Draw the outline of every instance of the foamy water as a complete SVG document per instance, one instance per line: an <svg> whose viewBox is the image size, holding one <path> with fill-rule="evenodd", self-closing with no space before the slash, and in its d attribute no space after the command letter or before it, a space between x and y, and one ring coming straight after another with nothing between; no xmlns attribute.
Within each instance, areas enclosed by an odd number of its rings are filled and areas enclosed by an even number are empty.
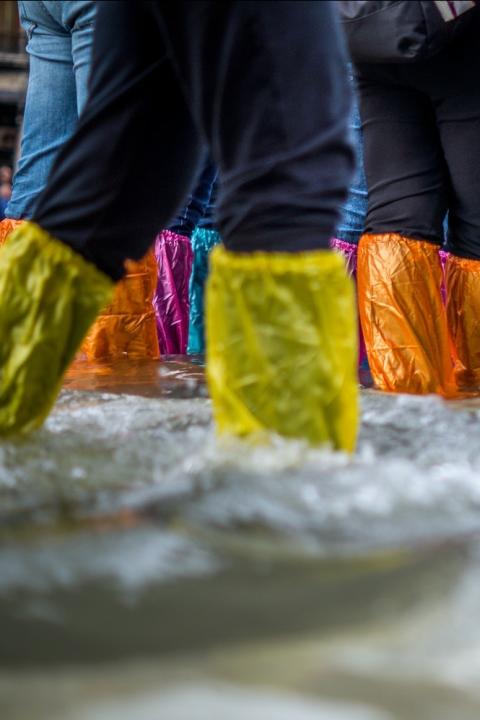
<svg viewBox="0 0 480 720"><path fill-rule="evenodd" d="M384 720L388 718L467 720L480 715L480 637L477 629L480 604L480 568L477 539L480 529L480 412L471 402L449 405L437 399L363 393L359 448L354 458L274 437L268 447L216 439L207 398L161 399L65 391L43 430L29 439L0 446L0 662L11 669L0 674L0 693L13 720L34 706L38 718L82 720L117 717L185 719L255 717L348 720ZM101 693L89 672L100 659L111 683ZM58 664L81 662L83 669L58 671ZM143 657L138 670L125 669L125 662ZM119 699L128 676L132 683L124 699ZM21 688L32 687L32 706ZM57 686L56 701L44 689Z"/></svg>

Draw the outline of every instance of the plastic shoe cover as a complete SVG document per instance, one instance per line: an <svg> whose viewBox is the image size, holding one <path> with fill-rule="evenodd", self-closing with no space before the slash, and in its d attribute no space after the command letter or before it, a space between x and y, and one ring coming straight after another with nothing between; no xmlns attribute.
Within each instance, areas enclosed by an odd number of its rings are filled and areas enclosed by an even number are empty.
<svg viewBox="0 0 480 720"><path fill-rule="evenodd" d="M337 238L333 238L330 242L331 248L340 252L345 259L348 273L354 280L356 283L357 263L357 257L358 245ZM359 351L358 364L362 369L366 369L366 365L368 368L367 354L359 317L358 318L358 337Z"/></svg>
<svg viewBox="0 0 480 720"><path fill-rule="evenodd" d="M359 244L357 274L360 315L367 349L370 368L375 384L380 390L417 394L436 393L446 396L455 395L455 387L445 309L441 296L442 272L437 245L428 242L407 238L395 233L364 235Z"/></svg>
<svg viewBox="0 0 480 720"><path fill-rule="evenodd" d="M35 223L26 222L11 235L0 254L0 436L30 431L39 426L47 415L60 389L64 373L75 354L86 332L102 307L111 299L114 284L108 277L67 246L50 236Z"/></svg>
<svg viewBox="0 0 480 720"><path fill-rule="evenodd" d="M306 253L266 253L240 254L228 252L220 245L211 252L211 273L207 282L206 314L207 328L207 374L215 418L220 432L244 435L274 432L288 437L305 439L314 444L329 443L335 448L351 451L355 445L358 417L358 395L356 371L357 345L353 283L346 273L344 261L336 252L326 250Z"/></svg>
<svg viewBox="0 0 480 720"><path fill-rule="evenodd" d="M154 301L160 350L162 354L185 354L187 349L189 314L189 308L188 289L193 257L190 241L188 237L179 235L169 230L165 230L157 236L155 244L155 254L158 267L158 278Z"/></svg>
<svg viewBox="0 0 480 720"><path fill-rule="evenodd" d="M125 265L126 274L116 286L112 303L104 309L91 329L82 345L81 352L90 360L113 361L124 358L133 359L156 359L160 357L153 300L157 279L157 267L153 250L150 250L142 260L137 262L128 260Z"/></svg>
<svg viewBox="0 0 480 720"><path fill-rule="evenodd" d="M480 260L462 258L449 254L446 263L447 311L447 315L450 332L455 350L455 376L458 386L464 390L480 389Z"/></svg>
<svg viewBox="0 0 480 720"><path fill-rule="evenodd" d="M16 229L21 226L24 222L23 220L19 220L6 218L0 221L0 246L1 248L9 235Z"/></svg>
<svg viewBox="0 0 480 720"><path fill-rule="evenodd" d="M193 264L189 287L190 316L187 354L205 353L204 329L204 292L205 284L208 274L209 255L213 247L221 242L220 234L215 229L197 228L192 235Z"/></svg>

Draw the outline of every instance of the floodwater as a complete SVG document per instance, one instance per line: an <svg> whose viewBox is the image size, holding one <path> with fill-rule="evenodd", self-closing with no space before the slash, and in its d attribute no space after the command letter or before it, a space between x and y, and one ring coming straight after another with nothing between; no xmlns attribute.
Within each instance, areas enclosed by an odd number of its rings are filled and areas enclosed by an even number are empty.
<svg viewBox="0 0 480 720"><path fill-rule="evenodd" d="M480 403L473 401L446 403L434 397L387 396L365 389L362 394L362 428L356 457L307 448L303 443L274 439L268 448L215 439L201 365L175 359L164 363L121 364L115 368L80 364L70 373L63 392L44 428L29 439L0 444L0 719L5 720L454 720L479 720L480 709Z"/></svg>

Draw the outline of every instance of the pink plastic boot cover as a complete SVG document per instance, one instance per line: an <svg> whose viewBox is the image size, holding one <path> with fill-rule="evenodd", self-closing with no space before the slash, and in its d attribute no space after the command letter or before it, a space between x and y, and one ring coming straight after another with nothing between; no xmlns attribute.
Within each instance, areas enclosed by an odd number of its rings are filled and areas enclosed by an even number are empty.
<svg viewBox="0 0 480 720"><path fill-rule="evenodd" d="M187 346L189 321L189 282L192 266L193 255L189 238L177 234L168 230L163 230L157 237L155 241L155 254L158 266L158 275L157 286L153 304L155 309L160 351L162 355L169 354L185 354Z"/></svg>

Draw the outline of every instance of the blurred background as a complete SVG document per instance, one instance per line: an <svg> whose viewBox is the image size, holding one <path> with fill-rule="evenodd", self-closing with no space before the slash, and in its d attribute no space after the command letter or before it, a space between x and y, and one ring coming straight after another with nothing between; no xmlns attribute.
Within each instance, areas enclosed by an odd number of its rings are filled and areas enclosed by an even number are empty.
<svg viewBox="0 0 480 720"><path fill-rule="evenodd" d="M14 170L21 133L24 101L26 89L28 64L25 50L26 38L19 22L17 4L15 0L1 0L0 5L0 216L3 202L8 200L12 171Z"/></svg>

